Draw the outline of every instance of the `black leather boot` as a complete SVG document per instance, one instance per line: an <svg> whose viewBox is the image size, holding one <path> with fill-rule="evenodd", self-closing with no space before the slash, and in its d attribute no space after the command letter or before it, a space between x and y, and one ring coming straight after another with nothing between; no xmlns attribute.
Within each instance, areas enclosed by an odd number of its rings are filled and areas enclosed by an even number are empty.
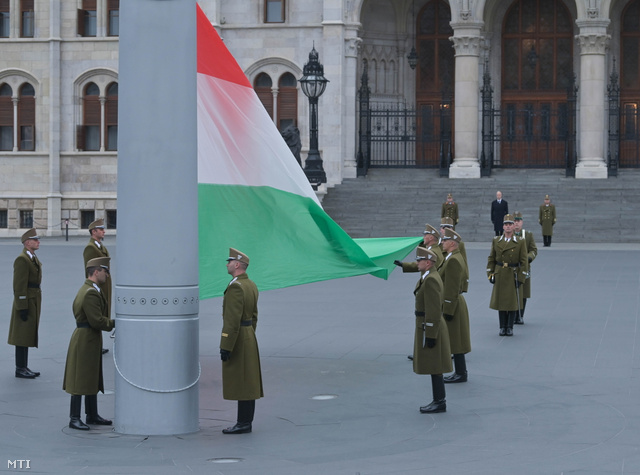
<svg viewBox="0 0 640 475"><path fill-rule="evenodd" d="M15 377L25 379L33 379L41 373L36 374L32 372L27 368L28 348L21 346L15 346L15 360L16 364Z"/></svg>
<svg viewBox="0 0 640 475"><path fill-rule="evenodd" d="M252 422L254 417L255 407L255 400L250 400L246 401L238 401L237 423L232 427L227 428L222 431L225 434L235 434L248 433L252 432Z"/></svg>
<svg viewBox="0 0 640 475"><path fill-rule="evenodd" d="M86 418L87 424L92 425L112 425L112 421L103 418L98 414L97 401L97 395L85 395L85 402Z"/></svg>
<svg viewBox="0 0 640 475"><path fill-rule="evenodd" d="M507 320L507 312L503 311L499 311L499 320L500 330L499 335L501 336L505 336L506 334Z"/></svg>
<svg viewBox="0 0 640 475"><path fill-rule="evenodd" d="M464 354L453 354L455 372L448 376L444 377L444 383L458 383L467 382L468 378L466 367L466 362Z"/></svg>
<svg viewBox="0 0 640 475"><path fill-rule="evenodd" d="M40 376L40 374L42 373L33 371L28 368L28 347L21 347L23 348L24 360L24 368L26 368L27 372L31 373L36 377Z"/></svg>
<svg viewBox="0 0 640 475"><path fill-rule="evenodd" d="M446 396L443 375L439 375L431 375L432 382L432 386L433 400L429 405L420 407L420 413L437 413L446 412Z"/></svg>
<svg viewBox="0 0 640 475"><path fill-rule="evenodd" d="M518 312L519 311L509 311L508 313L507 311L508 317L506 318L508 318L506 330L506 336L513 336L513 327L515 319L515 317Z"/></svg>
<svg viewBox="0 0 640 475"><path fill-rule="evenodd" d="M70 417L69 428L80 430L88 430L91 428L83 422L80 418L81 404L82 400L82 396L78 395L71 395L70 412Z"/></svg>

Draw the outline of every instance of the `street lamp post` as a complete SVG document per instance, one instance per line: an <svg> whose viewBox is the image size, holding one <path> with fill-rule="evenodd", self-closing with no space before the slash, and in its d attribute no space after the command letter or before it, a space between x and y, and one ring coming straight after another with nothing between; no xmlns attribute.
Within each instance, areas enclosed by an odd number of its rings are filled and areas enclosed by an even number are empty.
<svg viewBox="0 0 640 475"><path fill-rule="evenodd" d="M309 61L304 65L303 72L303 77L299 79L303 93L308 97L310 106L310 145L308 154L305 163L304 172L313 188L316 190L321 183L326 183L326 174L323 168L323 162L318 149L318 99L323 93L329 81L324 76L324 67L318 60L318 54L314 46L309 54Z"/></svg>

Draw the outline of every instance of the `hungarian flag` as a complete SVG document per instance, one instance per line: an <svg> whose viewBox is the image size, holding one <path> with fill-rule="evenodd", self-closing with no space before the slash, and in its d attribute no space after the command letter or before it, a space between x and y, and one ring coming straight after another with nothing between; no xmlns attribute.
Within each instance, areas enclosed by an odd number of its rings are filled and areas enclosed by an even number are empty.
<svg viewBox="0 0 640 475"><path fill-rule="evenodd" d="M222 295L229 281L225 265L229 247L235 247L250 256L249 274L261 291L331 279L369 274L386 279L394 267L393 260L404 258L421 239L413 237L405 238L352 239L325 213L305 175L242 71L203 12L198 5L197 24L198 168L200 297L204 299Z"/></svg>

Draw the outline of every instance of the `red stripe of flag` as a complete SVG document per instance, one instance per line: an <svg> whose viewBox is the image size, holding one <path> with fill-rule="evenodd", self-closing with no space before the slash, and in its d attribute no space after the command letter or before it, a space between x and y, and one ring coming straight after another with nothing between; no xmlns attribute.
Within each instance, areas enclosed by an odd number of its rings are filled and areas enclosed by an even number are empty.
<svg viewBox="0 0 640 475"><path fill-rule="evenodd" d="M215 29L204 13L199 5L197 5L197 72L203 74L228 81L233 82L246 87L251 87L251 85L238 64L226 47Z"/></svg>

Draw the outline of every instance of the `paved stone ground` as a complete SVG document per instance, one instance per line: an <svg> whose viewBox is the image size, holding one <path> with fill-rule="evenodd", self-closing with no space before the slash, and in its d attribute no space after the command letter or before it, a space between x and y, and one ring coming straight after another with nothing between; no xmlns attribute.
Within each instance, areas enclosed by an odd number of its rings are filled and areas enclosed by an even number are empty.
<svg viewBox="0 0 640 475"><path fill-rule="evenodd" d="M69 308L81 281L81 252L86 240L43 239L39 255L44 265L43 308L39 348L30 350L30 367L43 373L36 381L13 378L14 347L0 344L0 471L16 472L6 461L28 460L31 473L152 474L198 473L217 474L481 474L640 474L640 412L639 289L640 245L561 244L542 249L534 265L533 298L528 304L524 327L516 326L514 338L498 337L497 312L488 309L491 287L484 274L488 244L467 242L472 281L467 299L471 317L473 351L468 355L469 383L447 386L448 413L422 416L417 409L430 401L430 378L413 374L406 356L412 347L413 316L412 291L417 275L394 272L388 281L365 276L261 293L258 331L266 397L258 401L253 434L226 437L220 431L234 422L236 403L222 400L218 350L221 298L201 302L201 330L200 431L188 435L142 437L118 434L104 427L84 433L67 429L69 398L61 389L67 343L75 325ZM11 301L12 261L21 249L18 241L0 240L0 299L5 317L0 320L0 334L6 339ZM99 396L100 414L114 417L114 369L111 352L104 357L107 394ZM115 239L108 236L106 243L115 255ZM313 400L317 395L335 395L335 399Z"/></svg>

